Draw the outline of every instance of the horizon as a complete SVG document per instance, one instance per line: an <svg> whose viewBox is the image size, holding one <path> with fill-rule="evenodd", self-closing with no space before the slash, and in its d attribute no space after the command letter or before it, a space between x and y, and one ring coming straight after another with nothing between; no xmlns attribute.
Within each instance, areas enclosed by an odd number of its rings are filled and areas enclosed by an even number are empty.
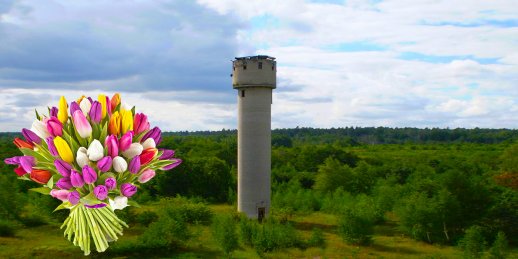
<svg viewBox="0 0 518 259"><path fill-rule="evenodd" d="M518 59L516 44L518 37L518 5L505 0L486 2L461 1L453 6L449 3L425 3L401 1L314 1L292 0L274 3L260 1L214 0L145 2L34 1L2 0L0 6L0 132L18 132L23 128L29 128L35 118L34 109L43 112L49 106L57 106L59 96L64 95L69 102L88 92L95 99L101 92L111 97L116 92L121 93L122 100L136 107L166 132L218 131L237 128L237 92L231 86L232 58L240 56L267 55L276 57L278 86L273 92L272 129L286 129L304 127L325 129L350 127L504 129L518 129Z"/></svg>

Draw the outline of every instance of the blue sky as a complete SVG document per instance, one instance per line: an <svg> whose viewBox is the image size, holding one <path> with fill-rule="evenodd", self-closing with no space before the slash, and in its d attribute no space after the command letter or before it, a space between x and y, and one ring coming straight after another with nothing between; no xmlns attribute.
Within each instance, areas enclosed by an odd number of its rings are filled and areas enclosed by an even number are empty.
<svg viewBox="0 0 518 259"><path fill-rule="evenodd" d="M89 95L121 93L124 101L150 115L153 122L166 130L214 130L236 128L236 94L230 83L231 61L235 56L265 54L276 57L278 62L278 87L275 91L272 109L272 127L279 128L302 126L319 127L374 126L405 127L449 127L518 128L518 6L512 1L358 1L305 1L301 0L267 1L256 0L130 1L0 0L0 131L16 131L31 124L34 117L34 108L44 112L47 106L55 105L62 94L71 100L83 94Z"/></svg>

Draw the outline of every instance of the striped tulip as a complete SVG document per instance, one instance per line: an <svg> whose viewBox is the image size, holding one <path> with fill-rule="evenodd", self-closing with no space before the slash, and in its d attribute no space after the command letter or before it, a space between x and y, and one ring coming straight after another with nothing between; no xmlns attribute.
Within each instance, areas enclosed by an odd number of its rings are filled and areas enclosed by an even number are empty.
<svg viewBox="0 0 518 259"><path fill-rule="evenodd" d="M59 121L64 124L68 119L68 105L66 100L64 96L61 96L59 103L58 116Z"/></svg>
<svg viewBox="0 0 518 259"><path fill-rule="evenodd" d="M115 111L116 107L120 104L121 98L120 100L120 95L119 93L115 93L111 99L110 103L111 105L111 110L114 111Z"/></svg>
<svg viewBox="0 0 518 259"><path fill-rule="evenodd" d="M150 149L145 149L140 156L140 161L142 166L147 164L153 160L156 155L157 155L158 151L156 148L148 148Z"/></svg>
<svg viewBox="0 0 518 259"><path fill-rule="evenodd" d="M77 131L82 138L89 138L92 134L92 128L90 124L86 118L81 110L80 109L75 111L72 115L75 127Z"/></svg>
<svg viewBox="0 0 518 259"><path fill-rule="evenodd" d="M73 163L74 159L72 152L68 144L64 139L59 136L58 135L55 139L54 137L54 144L56 148L61 159L71 164Z"/></svg>

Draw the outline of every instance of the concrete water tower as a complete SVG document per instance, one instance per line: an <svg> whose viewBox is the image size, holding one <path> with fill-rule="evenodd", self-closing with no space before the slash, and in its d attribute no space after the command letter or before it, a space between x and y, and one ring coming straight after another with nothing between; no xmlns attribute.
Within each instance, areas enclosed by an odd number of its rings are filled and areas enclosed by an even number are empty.
<svg viewBox="0 0 518 259"><path fill-rule="evenodd" d="M270 208L271 186L271 116L272 90L276 88L276 62L274 57L258 55L260 56L236 57L233 63L233 88L238 90L238 211L243 212L250 218L256 218L261 220L268 215Z"/></svg>

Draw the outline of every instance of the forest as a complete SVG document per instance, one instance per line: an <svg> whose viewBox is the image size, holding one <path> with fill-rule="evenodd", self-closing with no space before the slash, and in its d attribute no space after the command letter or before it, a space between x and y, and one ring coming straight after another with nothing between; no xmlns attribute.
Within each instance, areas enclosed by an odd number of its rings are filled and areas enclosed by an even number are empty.
<svg viewBox="0 0 518 259"><path fill-rule="evenodd" d="M261 223L247 219L236 212L237 142L235 130L192 132L167 132L160 147L176 150L176 156L184 160L182 165L169 172L161 172L148 184L139 189L136 198L140 205L118 213L132 228L106 254L93 257L157 257L204 258L208 257L261 258L323 257L336 258L518 258L518 130L498 129L470 129L364 128L353 127L326 129L301 128L272 130L272 211L267 220ZM82 257L80 252L67 244L58 228L67 211L52 212L61 201L26 190L37 186L31 182L17 180L12 166L1 163L0 171L0 257ZM0 152L2 160L19 154L13 142L16 133L0 133ZM20 243L28 251L20 252ZM21 241L39 240L30 244Z"/></svg>

